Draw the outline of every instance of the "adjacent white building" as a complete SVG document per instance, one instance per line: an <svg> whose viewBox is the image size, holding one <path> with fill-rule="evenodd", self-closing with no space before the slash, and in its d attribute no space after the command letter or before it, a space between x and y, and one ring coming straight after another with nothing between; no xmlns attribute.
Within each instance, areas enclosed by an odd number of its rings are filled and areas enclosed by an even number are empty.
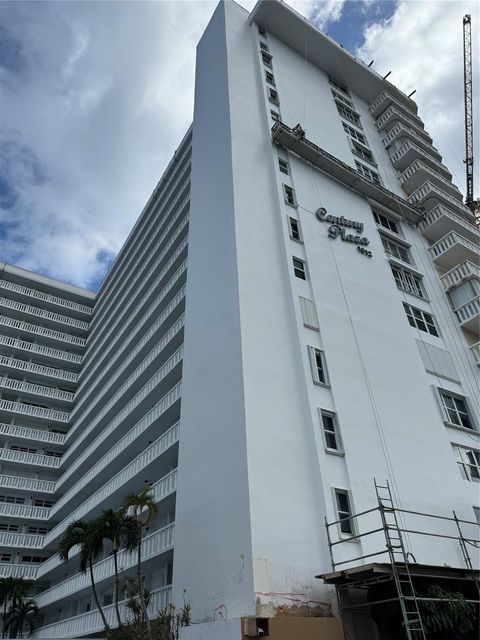
<svg viewBox="0 0 480 640"><path fill-rule="evenodd" d="M389 483L396 508L446 517L445 521L399 511L400 528L449 536L441 538L406 532L403 536L412 572L446 584L471 583L479 552L468 542L478 538L480 459L478 393L480 286L479 229L417 112L416 103L281 2L261 0L251 14L233 2L220 2L198 46L194 121L96 295L5 264L1 270L0 405L0 569L2 576L21 575L35 580L44 621L35 638L65 638L98 634L103 627L90 595L88 578L78 572L78 562L60 563L54 552L68 523L119 505L126 494L151 484L161 508L144 541L146 578L152 589L152 613L172 599L181 605L185 589L197 622L184 637L227 640L247 637L242 617L273 618L299 640L307 637L302 616L292 623L292 613L340 615L332 584L342 588L341 605L363 604L348 570L362 568L366 587L376 566L388 566L381 518L374 486ZM388 638L371 622L369 610L345 608L342 619L352 638ZM95 569L101 597L112 625L113 561L107 556ZM125 554L121 564L126 572L136 559Z"/></svg>

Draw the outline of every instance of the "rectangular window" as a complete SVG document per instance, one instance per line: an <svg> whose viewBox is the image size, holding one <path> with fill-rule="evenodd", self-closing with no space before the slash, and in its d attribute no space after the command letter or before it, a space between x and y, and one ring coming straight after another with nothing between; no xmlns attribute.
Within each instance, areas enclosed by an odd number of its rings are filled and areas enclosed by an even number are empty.
<svg viewBox="0 0 480 640"><path fill-rule="evenodd" d="M279 158L278 160L279 168L280 172L284 173L285 175L289 175L289 173L288 162L282 158Z"/></svg>
<svg viewBox="0 0 480 640"><path fill-rule="evenodd" d="M265 73L266 81L273 86L275 86L275 81L274 77L272 73L268 71L265 71Z"/></svg>
<svg viewBox="0 0 480 640"><path fill-rule="evenodd" d="M32 563L39 564L49 559L47 558L49 557L24 555L21 561L27 563Z"/></svg>
<svg viewBox="0 0 480 640"><path fill-rule="evenodd" d="M412 260L410 254L409 247L401 243L387 237L381 234L381 239L386 253L407 263L412 264Z"/></svg>
<svg viewBox="0 0 480 640"><path fill-rule="evenodd" d="M17 445L10 445L10 450L24 452L29 453L33 453L33 454L37 453L37 449L33 448L30 448Z"/></svg>
<svg viewBox="0 0 480 640"><path fill-rule="evenodd" d="M286 203L292 206L296 207L297 205L294 189L291 187L287 185L283 184L284 199Z"/></svg>
<svg viewBox="0 0 480 640"><path fill-rule="evenodd" d="M319 329L319 325L318 318L314 301L303 297L299 295L299 300L303 323L305 327L318 331Z"/></svg>
<svg viewBox="0 0 480 640"><path fill-rule="evenodd" d="M328 80L331 85L337 89L344 92L345 94L349 95L349 92L346 86L342 84L333 78L329 76Z"/></svg>
<svg viewBox="0 0 480 640"><path fill-rule="evenodd" d="M393 219L383 214L374 211L373 213L375 221L378 225L383 227L395 233L400 235L400 228L397 222Z"/></svg>
<svg viewBox="0 0 480 640"><path fill-rule="evenodd" d="M351 519L352 513L350 502L349 491L338 489L334 489L337 515L340 522L340 531L343 533L353 535L354 533L354 529L353 520Z"/></svg>
<svg viewBox="0 0 480 640"><path fill-rule="evenodd" d="M476 519L479 525L480 523L480 507L472 506L474 513Z"/></svg>
<svg viewBox="0 0 480 640"><path fill-rule="evenodd" d="M38 499L34 499L33 504L33 506L45 507L50 508L53 506L54 502L50 500Z"/></svg>
<svg viewBox="0 0 480 640"><path fill-rule="evenodd" d="M261 41L259 42L261 50L266 51L264 52L269 52L269 49L267 44Z"/></svg>
<svg viewBox="0 0 480 640"><path fill-rule="evenodd" d="M439 391L442 404L447 423L472 430L475 430L475 426L471 417L464 397L456 395L441 389Z"/></svg>
<svg viewBox="0 0 480 640"><path fill-rule="evenodd" d="M390 265L396 284L398 288L414 295L425 298L420 277L415 275L411 272L396 266Z"/></svg>
<svg viewBox="0 0 480 640"><path fill-rule="evenodd" d="M370 150L367 148L355 142L352 142L352 149L354 153L363 159L374 164L375 164L375 162L372 154Z"/></svg>
<svg viewBox="0 0 480 640"><path fill-rule="evenodd" d="M357 170L362 176L371 181L381 186L379 174L357 161L355 163Z"/></svg>
<svg viewBox="0 0 480 640"><path fill-rule="evenodd" d="M262 60L264 65L270 68L272 68L272 56L269 54L265 52L263 52L261 53L262 57Z"/></svg>
<svg viewBox="0 0 480 640"><path fill-rule="evenodd" d="M277 105L279 104L279 100L277 91L269 87L268 90L269 101Z"/></svg>
<svg viewBox="0 0 480 640"><path fill-rule="evenodd" d="M457 445L453 445L456 455L457 463L463 478L471 482L480 482L480 451Z"/></svg>
<svg viewBox="0 0 480 640"><path fill-rule="evenodd" d="M106 606L111 605L113 602L113 594L105 594L103 598L103 605Z"/></svg>
<svg viewBox="0 0 480 640"><path fill-rule="evenodd" d="M0 501L1 503L12 504L21 504L21 505L25 504L25 498L23 498L16 496L4 495L0 495Z"/></svg>
<svg viewBox="0 0 480 640"><path fill-rule="evenodd" d="M411 326L430 334L438 337L438 332L432 315L405 303L403 303L404 308L409 322Z"/></svg>
<svg viewBox="0 0 480 640"><path fill-rule="evenodd" d="M50 529L46 527L34 526L29 526L28 528L28 532L29 534L42 535L46 535Z"/></svg>
<svg viewBox="0 0 480 640"><path fill-rule="evenodd" d="M51 451L45 451L45 455L50 457L61 458L63 454L59 452Z"/></svg>
<svg viewBox="0 0 480 640"><path fill-rule="evenodd" d="M312 373L312 379L315 384L324 385L328 385L328 380L324 352L316 348L309 346L308 348L311 367Z"/></svg>
<svg viewBox="0 0 480 640"><path fill-rule="evenodd" d="M335 100L339 101L344 104L351 108L353 108L353 104L350 99L347 98L333 90L332 89L332 93Z"/></svg>
<svg viewBox="0 0 480 640"><path fill-rule="evenodd" d="M272 120L274 120L276 122L281 121L280 114L277 112L273 110L271 110L270 113Z"/></svg>
<svg viewBox="0 0 480 640"><path fill-rule="evenodd" d="M342 121L342 125L344 129L345 133L355 140L365 145L367 144L365 136L346 123Z"/></svg>
<svg viewBox="0 0 480 640"><path fill-rule="evenodd" d="M294 273L296 277L302 279L302 280L306 280L306 275L305 262L297 258L293 257L293 261Z"/></svg>
<svg viewBox="0 0 480 640"><path fill-rule="evenodd" d="M12 557L12 554L2 553L0 555L0 562L10 562Z"/></svg>
<svg viewBox="0 0 480 640"><path fill-rule="evenodd" d="M18 532L19 528L19 525L8 524L4 523L0 523L0 531L7 532Z"/></svg>
<svg viewBox="0 0 480 640"><path fill-rule="evenodd" d="M333 450L339 452L343 452L340 435L336 421L335 414L330 412L321 410L320 412L323 430L326 449Z"/></svg>
<svg viewBox="0 0 480 640"><path fill-rule="evenodd" d="M337 109L340 116L351 122L357 126L361 128L360 116L354 111L345 105L336 102Z"/></svg>
<svg viewBox="0 0 480 640"><path fill-rule="evenodd" d="M259 27L258 28L258 32L260 36L266 38L267 36L266 32L263 28Z"/></svg>
<svg viewBox="0 0 480 640"><path fill-rule="evenodd" d="M300 222L297 220L289 216L288 218L289 232L290 238L298 242L302 242L302 236L300 226Z"/></svg>

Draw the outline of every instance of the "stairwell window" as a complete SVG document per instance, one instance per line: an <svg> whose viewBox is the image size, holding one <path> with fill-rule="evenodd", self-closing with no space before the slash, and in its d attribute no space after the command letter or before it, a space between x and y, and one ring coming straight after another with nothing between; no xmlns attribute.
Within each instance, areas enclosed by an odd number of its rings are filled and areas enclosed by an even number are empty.
<svg viewBox="0 0 480 640"><path fill-rule="evenodd" d="M392 265L390 265L396 284L398 288L414 295L425 298L422 282L420 277L405 269Z"/></svg>
<svg viewBox="0 0 480 640"><path fill-rule="evenodd" d="M301 233L300 222L292 217L288 216L289 235L291 239L297 242L301 243L303 242Z"/></svg>
<svg viewBox="0 0 480 640"><path fill-rule="evenodd" d="M265 71L265 77L267 82L273 86L275 86L275 81L274 76L271 72L267 71Z"/></svg>
<svg viewBox="0 0 480 640"><path fill-rule="evenodd" d="M437 337L439 336L434 320L432 315L405 303L403 303L404 308L410 325L413 327Z"/></svg>
<svg viewBox="0 0 480 640"><path fill-rule="evenodd" d="M281 158L278 159L279 168L280 172L284 173L285 175L289 175L289 170L288 163L285 159Z"/></svg>
<svg viewBox="0 0 480 640"><path fill-rule="evenodd" d="M269 48L267 44L264 42L260 41L260 46L261 50L266 51L264 52L269 52Z"/></svg>
<svg viewBox="0 0 480 640"><path fill-rule="evenodd" d="M258 32L260 36L265 38L267 37L267 33L266 32L263 28L259 27L258 28Z"/></svg>
<svg viewBox="0 0 480 640"><path fill-rule="evenodd" d="M276 122L281 121L280 114L277 112L273 110L271 110L270 113L272 120Z"/></svg>
<svg viewBox="0 0 480 640"><path fill-rule="evenodd" d="M439 392L445 417L446 418L445 423L448 425L460 427L471 430L476 430L475 426L466 402L466 398L451 392L440 389Z"/></svg>
<svg viewBox="0 0 480 640"><path fill-rule="evenodd" d="M343 450L340 435L336 419L335 414L324 410L320 410L320 417L321 419L326 450L332 452L343 453Z"/></svg>
<svg viewBox="0 0 480 640"><path fill-rule="evenodd" d="M287 185L283 184L282 187L283 187L284 199L285 203L290 205L291 206L296 207L297 205L296 197L295 196L295 192L293 188Z"/></svg>
<svg viewBox="0 0 480 640"><path fill-rule="evenodd" d="M339 526L341 533L352 535L354 535L354 524L351 518L353 514L351 504L349 493L347 490L339 489L334 488L335 501L335 505L338 517L340 521Z"/></svg>
<svg viewBox="0 0 480 640"><path fill-rule="evenodd" d="M269 101L274 104L278 105L279 103L279 99L277 91L272 88L269 87L268 89L268 93Z"/></svg>
<svg viewBox="0 0 480 640"><path fill-rule="evenodd" d="M394 240L383 235L381 235L381 239L386 253L400 260L409 264L413 264L408 246Z"/></svg>
<svg viewBox="0 0 480 640"><path fill-rule="evenodd" d="M456 458L460 473L463 478L471 482L480 483L480 451L475 449L471 449L458 445L452 445L456 455Z"/></svg>
<svg viewBox="0 0 480 640"><path fill-rule="evenodd" d="M304 280L306 280L306 271L305 262L302 260L295 257L292 258L293 261L294 273L297 278Z"/></svg>
<svg viewBox="0 0 480 640"><path fill-rule="evenodd" d="M328 378L325 360L324 352L317 348L310 346L309 345L308 349L313 381L316 385L328 386Z"/></svg>
<svg viewBox="0 0 480 640"><path fill-rule="evenodd" d="M271 55L267 53L262 51L261 55L262 57L263 64L267 67L272 68L272 57Z"/></svg>

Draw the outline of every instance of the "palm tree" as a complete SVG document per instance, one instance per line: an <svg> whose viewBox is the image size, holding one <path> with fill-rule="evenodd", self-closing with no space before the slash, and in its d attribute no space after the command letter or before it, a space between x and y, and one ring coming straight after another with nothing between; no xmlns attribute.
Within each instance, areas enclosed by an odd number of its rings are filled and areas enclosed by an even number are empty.
<svg viewBox="0 0 480 640"><path fill-rule="evenodd" d="M10 577L0 579L0 605L3 605L3 621L2 638L5 637L6 630L7 606L8 602L11 602L12 607L19 603L30 587L32 583L21 578Z"/></svg>
<svg viewBox="0 0 480 640"><path fill-rule="evenodd" d="M136 521L138 534L137 557L137 575L138 591L142 608L143 614L147 628L147 636L150 640L152 636L150 621L148 614L144 588L142 584L141 563L142 533L143 528L147 526L158 511L154 496L150 486L146 486L139 494L129 494L125 499L122 505L121 509L125 514L130 508L133 517Z"/></svg>
<svg viewBox="0 0 480 640"><path fill-rule="evenodd" d="M35 618L38 613L38 607L34 600L27 600L25 601L20 597L10 608L6 616L5 623L5 630L9 632L9 638L16 638L19 633L23 634L25 623L27 623L29 627L29 635L35 630Z"/></svg>
<svg viewBox="0 0 480 640"><path fill-rule="evenodd" d="M100 519L101 523L103 538L111 541L114 561L115 580L114 599L116 614L119 628L122 626L118 603L119 599L120 583L118 568L118 551L124 547L129 553L137 548L139 539L138 535L137 520L133 516L129 515L122 510L116 511L109 509L103 511Z"/></svg>
<svg viewBox="0 0 480 640"><path fill-rule="evenodd" d="M88 568L90 576L92 591L96 605L102 619L107 637L111 638L111 631L99 600L94 580L93 565L100 555L103 550L103 531L100 519L89 521L85 521L79 520L73 521L68 525L63 537L59 544L58 551L61 560L68 561L69 555L71 550L78 545L80 548L80 569L82 573L86 573Z"/></svg>

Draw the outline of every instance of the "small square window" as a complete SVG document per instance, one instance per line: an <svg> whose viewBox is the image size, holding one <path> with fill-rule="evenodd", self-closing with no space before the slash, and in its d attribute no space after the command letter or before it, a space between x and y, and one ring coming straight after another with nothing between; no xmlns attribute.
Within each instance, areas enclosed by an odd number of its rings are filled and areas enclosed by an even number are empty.
<svg viewBox="0 0 480 640"><path fill-rule="evenodd" d="M433 316L404 302L403 305L409 322L411 326L425 332L438 337L438 333Z"/></svg>
<svg viewBox="0 0 480 640"><path fill-rule="evenodd" d="M262 60L264 65L270 68L272 68L272 57L271 55L267 53L262 51L261 56L262 54Z"/></svg>
<svg viewBox="0 0 480 640"><path fill-rule="evenodd" d="M378 225L383 227L399 235L400 235L400 228L397 222L393 219L381 213L374 211L373 213L375 221Z"/></svg>
<svg viewBox="0 0 480 640"><path fill-rule="evenodd" d="M279 104L279 100L277 91L269 87L268 89L269 101L273 103L278 105Z"/></svg>
<svg viewBox="0 0 480 640"><path fill-rule="evenodd" d="M325 445L327 450L335 451L341 453L343 452L340 435L335 415L330 412L321 410L320 415L322 423Z"/></svg>
<svg viewBox="0 0 480 640"><path fill-rule="evenodd" d="M410 250L409 246L385 236L381 234L381 239L386 253L400 260L409 264L413 262L410 254Z"/></svg>
<svg viewBox="0 0 480 640"><path fill-rule="evenodd" d="M335 499L335 505L339 521L340 521L339 525L341 533L354 535L354 524L352 516L353 514L351 506L349 492L341 489L334 489Z"/></svg>
<svg viewBox="0 0 480 640"><path fill-rule="evenodd" d="M288 216L289 235L291 239L301 243L302 241L302 237L300 225L300 222L294 218Z"/></svg>
<svg viewBox="0 0 480 640"><path fill-rule="evenodd" d="M265 29L261 28L263 27L258 27L258 32L260 36L266 38L267 36Z"/></svg>
<svg viewBox="0 0 480 640"><path fill-rule="evenodd" d="M391 270L398 288L411 294L425 299L422 282L422 278L407 270L400 267L394 266L390 264Z"/></svg>
<svg viewBox="0 0 480 640"><path fill-rule="evenodd" d="M270 113L272 120L274 120L276 122L281 121L280 114L277 112L273 110L271 110Z"/></svg>
<svg viewBox="0 0 480 640"><path fill-rule="evenodd" d="M319 349L309 346L308 348L312 374L312 378L314 383L320 385L328 385L328 379L324 352Z"/></svg>
<svg viewBox="0 0 480 640"><path fill-rule="evenodd" d="M279 168L280 172L285 173L283 174L289 175L289 173L288 162L282 158L279 158L278 160Z"/></svg>
<svg viewBox="0 0 480 640"><path fill-rule="evenodd" d="M283 184L284 198L285 202L291 206L297 207L297 204L294 189L291 187L287 185Z"/></svg>
<svg viewBox="0 0 480 640"><path fill-rule="evenodd" d="M476 430L466 402L466 398L441 389L439 392L442 403L443 410L448 424L472 430Z"/></svg>
<svg viewBox="0 0 480 640"><path fill-rule="evenodd" d="M293 261L294 273L297 278L304 280L306 280L306 273L305 262L297 258L293 257L292 259Z"/></svg>
<svg viewBox="0 0 480 640"><path fill-rule="evenodd" d="M274 76L271 72L267 71L265 71L265 73L266 81L273 86L275 86L275 81Z"/></svg>
<svg viewBox="0 0 480 640"><path fill-rule="evenodd" d="M480 450L472 449L457 445L453 445L456 455L457 463L462 477L471 482L480 483Z"/></svg>

